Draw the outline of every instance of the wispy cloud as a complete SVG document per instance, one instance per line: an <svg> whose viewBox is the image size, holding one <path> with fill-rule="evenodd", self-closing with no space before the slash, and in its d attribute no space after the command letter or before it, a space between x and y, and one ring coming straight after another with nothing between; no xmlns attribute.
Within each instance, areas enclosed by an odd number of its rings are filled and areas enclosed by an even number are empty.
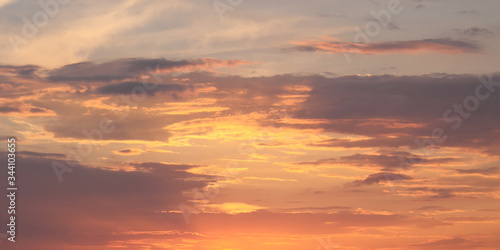
<svg viewBox="0 0 500 250"><path fill-rule="evenodd" d="M297 46L290 48L284 50L287 51L301 51L310 52L341 53L364 54L395 54L402 53L406 54L429 53L449 53L453 54L472 53L478 53L482 50L478 44L466 41L455 40L447 38L428 39L404 41L391 41L367 43L359 43L338 41L338 39L328 37L323 40L318 40L298 41L292 42Z"/></svg>

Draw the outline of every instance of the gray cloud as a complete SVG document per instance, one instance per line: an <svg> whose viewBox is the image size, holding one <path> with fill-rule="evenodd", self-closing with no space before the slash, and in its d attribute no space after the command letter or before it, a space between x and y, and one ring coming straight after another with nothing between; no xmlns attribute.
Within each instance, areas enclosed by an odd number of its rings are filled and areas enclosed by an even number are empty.
<svg viewBox="0 0 500 250"><path fill-rule="evenodd" d="M455 169L456 172L460 174L479 174L487 176L496 174L500 173L500 168L496 167L489 167L491 168L481 169L466 169L468 170L460 169Z"/></svg>
<svg viewBox="0 0 500 250"><path fill-rule="evenodd" d="M22 177L18 179L18 186L22 188L22 193L19 197L19 205L16 215L19 226L18 233L24 238L8 249L50 249L34 247L38 245L47 245L54 249L66 249L70 246L83 245L104 249L112 241L120 238L119 236L132 230L143 231L164 231L185 229L185 223L180 213L159 220L161 210L177 210L180 203L188 201L189 197L184 196L184 192L196 188L203 188L213 180L212 176L193 174L186 171L196 165L174 164L167 164L151 162L135 163L131 165L135 171L114 171L80 165L64 175L64 181L59 183L50 164L54 161L41 156L37 153L25 153L17 156L17 176ZM6 162L6 152L0 154L0 160ZM1 171L0 177L7 179L7 171ZM1 199L1 205L8 208L6 199ZM184 237L184 235L174 235L171 237Z"/></svg>
<svg viewBox="0 0 500 250"><path fill-rule="evenodd" d="M355 154L338 158L333 158L323 159L312 162L301 162L296 164L307 165L336 164L347 164L360 167L373 167L378 169L381 171L392 171L403 170L407 171L413 164L434 164L438 165L455 161L458 159L447 157L449 158L434 158L430 159L405 152L397 152L389 151L379 155L369 154Z"/></svg>
<svg viewBox="0 0 500 250"><path fill-rule="evenodd" d="M416 147L418 145L413 141L428 138L435 128L441 128L445 130L448 136L446 141L441 146L469 147L473 145L484 148L485 152L496 155L500 152L498 148L494 146L498 131L493 124L500 122L495 109L500 103L500 96L496 92L488 94L478 79L469 75L430 74L419 76L348 76L332 78L327 78L316 76L304 77L312 88L306 101L299 106L297 111L293 114L294 118L324 120L315 124L292 124L280 123L280 125L298 128L320 128L329 131L352 134L365 135L373 138L356 141L348 141L340 139L327 140L315 144L319 146L358 146L362 147L383 146L397 147L402 146ZM480 102L478 110L471 113L468 119L462 118L460 122L459 133L451 129L457 122L443 121L445 111L455 109L453 105L459 105L463 108L465 98L475 95L478 87L482 94L487 94L489 98ZM493 75L493 82L498 82L498 75Z"/></svg>
<svg viewBox="0 0 500 250"><path fill-rule="evenodd" d="M37 77L37 72L42 69L42 68L36 65L23 65L19 66L11 65L0 65L0 72L11 73L13 73L22 78L30 78Z"/></svg>
<svg viewBox="0 0 500 250"><path fill-rule="evenodd" d="M50 158L48 157L52 157L61 158L66 156L65 154L49 153L44 153L29 151L21 151L17 154L28 156L45 157Z"/></svg>
<svg viewBox="0 0 500 250"><path fill-rule="evenodd" d="M494 33L485 28L472 27L472 28L467 29L463 31L463 34L468 36L475 37L473 36L484 35L490 35Z"/></svg>
<svg viewBox="0 0 500 250"><path fill-rule="evenodd" d="M1 106L0 109L0 113L5 113L20 112L20 109L16 107L5 106Z"/></svg>
<svg viewBox="0 0 500 250"><path fill-rule="evenodd" d="M479 247L484 246L484 244L485 243L472 241L462 237L453 237L455 238L450 238L444 239L434 240L418 244L412 244L412 246L423 247L426 249L430 248L434 249L438 248L439 249L475 249Z"/></svg>
<svg viewBox="0 0 500 250"><path fill-rule="evenodd" d="M157 93L170 93L176 101L190 101L196 98L212 98L216 100L215 106L228 108L217 114L222 115L240 114L269 111L282 101L283 96L303 95L306 100L295 105L290 116L300 120L314 119L320 121L315 123L298 123L288 124L284 121L276 121L275 125L303 129L321 129L325 131L361 135L369 137L369 139L351 141L343 139L329 139L309 144L314 146L331 147L419 147L414 141L427 139L435 128L443 128L449 135L445 143L439 146L483 148L487 154L500 154L500 148L494 145L498 132L495 125L500 121L495 108L500 105L500 96L492 92L487 100L481 101L479 109L473 113L469 119L462 119L459 134L449 128L459 121L443 122L443 113L457 104L463 105L464 98L475 94L475 88L482 83L473 75L430 74L417 76L395 76L391 75L326 77L319 75L279 75L268 77L252 77L230 76L198 71L188 73L169 75L162 75L163 84L158 85L140 105L140 107L150 107L164 103L167 96L153 97ZM79 82L74 92L56 93L48 93L45 99L29 102L39 109L53 110L58 115L57 119L43 120L42 124L48 131L53 132L59 137L83 138L82 129L91 129L99 124L99 120L105 117L116 120L117 130L107 137L114 139L137 138L149 140L164 140L169 137L169 132L162 128L173 123L194 118L210 117L214 112L181 116L147 114L141 110L131 110L129 122L122 121L108 111L101 109L89 108L58 100L76 98L80 101L90 100L99 95L127 94L141 84L137 81L114 82L104 85L91 80ZM94 68L115 69L103 72L109 75L120 74L131 68L138 69L148 63L162 63L166 59L122 59L100 64L88 63L64 66L60 70L68 68L84 76L96 77L101 73L90 71ZM149 128L135 131L129 131L140 127L136 120L149 121L141 125ZM293 86L306 86L312 90L295 91ZM197 94L197 89L208 87L214 90ZM27 95L32 93L23 88L17 95ZM264 127L270 124L268 119L259 121ZM172 67L172 61L167 61L163 67ZM494 75L492 80L498 82L499 75ZM16 83L4 87L11 89L15 87ZM75 115L75 113L85 113L87 116ZM481 92L486 94L487 89L483 88ZM109 106L111 101L104 100Z"/></svg>
<svg viewBox="0 0 500 250"><path fill-rule="evenodd" d="M382 172L380 173L372 174L370 175L366 178L362 180L357 180L352 183L348 184L350 185L359 186L366 185L370 185L377 184L381 182L389 182L398 181L411 180L414 178L413 177L406 175L387 172Z"/></svg>
<svg viewBox="0 0 500 250"><path fill-rule="evenodd" d="M282 50L285 52L295 51L314 52L341 53L366 54L408 53L423 52L446 53L477 53L481 51L481 47L477 44L473 42L467 41L454 40L449 38L437 38L435 39L427 39L407 41L390 41L384 42L358 43L331 41L310 41L296 42L297 46Z"/></svg>
<svg viewBox="0 0 500 250"><path fill-rule="evenodd" d="M97 92L101 94L120 94L129 95L133 94L134 89L140 88L144 91L149 95L153 95L158 92L182 92L190 88L184 85L176 84L149 84L147 88L145 88L143 83L137 82L122 82L124 83L112 84L103 86L98 88ZM136 93L142 94L142 92L138 92Z"/></svg>
<svg viewBox="0 0 500 250"><path fill-rule="evenodd" d="M49 72L48 80L53 82L66 81L97 81L106 82L110 81L131 79L147 72L152 71L178 70L187 67L204 67L231 66L243 63L243 61L233 60L219 60L207 58L203 59L183 60L167 60L162 58L158 59L130 58L125 59L120 59L108 62L97 64L93 62L84 62L67 65Z"/></svg>
<svg viewBox="0 0 500 250"><path fill-rule="evenodd" d="M129 110L125 119L124 116L117 113L104 115L99 111L92 112L87 116L83 116L75 114L60 117L58 120L45 122L44 129L54 133L56 137L85 139L96 140L136 140L159 141L166 141L171 135L168 130L164 129L165 126L174 122L174 120L165 115L156 117L146 114L141 110ZM100 130L99 125L104 122L109 125L106 130Z"/></svg>

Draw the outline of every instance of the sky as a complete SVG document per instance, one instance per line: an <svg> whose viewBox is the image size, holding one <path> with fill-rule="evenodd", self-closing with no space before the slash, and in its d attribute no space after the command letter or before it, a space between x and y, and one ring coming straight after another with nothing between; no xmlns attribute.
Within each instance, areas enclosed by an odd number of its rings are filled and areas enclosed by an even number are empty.
<svg viewBox="0 0 500 250"><path fill-rule="evenodd" d="M317 250L346 249L350 250L455 249L497 249L500 244L500 117L497 108L500 104L500 30L499 1L490 0L325 0L301 1L222 0L118 1L46 0L36 1L0 0L0 162L7 167L9 138L16 138L16 243L8 241L7 227L0 232L0 249L78 250L97 249L107 250L214 249L237 250L258 249ZM0 223L9 224L9 197L0 198ZM7 188L8 168L0 171L2 188Z"/></svg>

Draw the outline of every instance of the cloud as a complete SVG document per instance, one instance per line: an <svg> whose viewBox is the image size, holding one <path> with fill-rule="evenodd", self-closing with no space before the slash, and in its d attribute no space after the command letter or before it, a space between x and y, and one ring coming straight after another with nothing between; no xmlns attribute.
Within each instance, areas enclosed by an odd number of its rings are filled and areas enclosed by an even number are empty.
<svg viewBox="0 0 500 250"><path fill-rule="evenodd" d="M480 11L474 10L464 10L457 12L462 15L480 15L481 13Z"/></svg>
<svg viewBox="0 0 500 250"><path fill-rule="evenodd" d="M467 170L461 169L454 169L457 173L462 174L478 174L487 176L496 174L500 173L500 169L497 167L489 167L491 168L481 169L465 169Z"/></svg>
<svg viewBox="0 0 500 250"><path fill-rule="evenodd" d="M468 118L462 118L453 122L447 118L464 105L464 100L470 96L474 96L477 90L482 94L486 94L486 88L477 77L469 75L452 75L431 74L418 76L391 76L387 75L373 76L348 76L329 78L314 76L304 77L304 80L309 81L312 90L308 92L308 98L298 106L293 116L304 121L287 124L284 120L278 125L301 129L321 129L332 132L359 135L365 138L357 139L328 139L310 142L310 145L325 146L356 147L396 147L407 146L413 148L420 148L423 141L430 136L435 129L440 128L446 132L446 141L435 146L464 147L469 147L473 145L484 150L489 154L496 154L500 152L496 144L496 139L491 135L499 133L491 122L500 122L500 118L495 115L494 107L500 104L500 95L490 94L487 99L479 103L480 107L478 112L467 112ZM493 75L493 82L498 82L498 75ZM459 125L459 132L453 130Z"/></svg>
<svg viewBox="0 0 500 250"><path fill-rule="evenodd" d="M53 157L58 158L62 158L66 156L65 154L51 153L44 153L29 151L21 151L17 154L28 156L32 156L41 157L49 158Z"/></svg>
<svg viewBox="0 0 500 250"><path fill-rule="evenodd" d="M333 147L354 148L362 148L385 147L389 147L398 148L398 147L411 145L410 139L409 141L408 138L392 137L391 138L385 137L376 136L376 137L369 139L354 140L340 139L332 138L334 139L328 139L316 142L309 143L308 145L312 146L325 147Z"/></svg>
<svg viewBox="0 0 500 250"><path fill-rule="evenodd" d="M264 208L259 206L243 203L224 203L222 204L208 204L207 207L216 211L222 212L230 214L248 213L262 209Z"/></svg>
<svg viewBox="0 0 500 250"><path fill-rule="evenodd" d="M156 141L167 141L171 134L168 130L163 128L170 123L167 116L155 119L138 111L131 111L129 116L123 119L121 115L117 114L111 114L106 116L102 116L96 112L89 116L73 116L61 117L56 121L49 121L44 124L44 130L54 133L56 138L74 138L84 140L133 140ZM107 124L106 130L100 130L100 124Z"/></svg>
<svg viewBox="0 0 500 250"><path fill-rule="evenodd" d="M302 212L311 211L320 211L325 210L323 211L342 210L351 210L355 209L353 207L339 206L328 206L324 207L301 207L282 209L272 209L272 211L287 212L291 212L304 211Z"/></svg>
<svg viewBox="0 0 500 250"><path fill-rule="evenodd" d="M58 182L51 165L53 160L40 156L32 156L18 155L19 177L18 185L23 187L23 206L18 207L18 223L23 225L23 235L27 238L15 244L21 249L30 249L35 245L52 247L35 249L66 249L78 246L89 246L110 249L119 242L125 246L134 246L139 239L143 239L146 246L156 241L175 243L169 240L197 239L202 240L221 233L228 235L264 233L275 234L319 234L355 232L359 227L372 228L397 227L415 228L429 228L450 225L450 223L434 219L387 213L378 213L366 210L351 210L347 207L300 208L300 210L322 210L339 209L344 211L315 213L290 211L272 212L261 210L261 207L244 203L221 203L207 206L220 212L196 213L191 215L189 224L187 225L179 212L167 212L177 210L180 203L191 204L187 193L194 188L201 190L215 179L211 176L191 173L187 171L198 166L186 164L147 162L128 163L117 166L112 170L99 167L76 166L71 173L65 173L63 183ZM1 153L0 160L6 162L6 153ZM0 178L6 178L7 172L0 173Z"/></svg>
<svg viewBox="0 0 500 250"><path fill-rule="evenodd" d="M372 174L363 180L357 180L352 183L348 184L350 185L359 186L366 185L370 185L377 184L381 182L389 182L398 181L411 180L414 178L413 177L403 174L399 174L386 172L382 172L380 173Z"/></svg>
<svg viewBox="0 0 500 250"><path fill-rule="evenodd" d="M436 158L428 159L420 156L405 152L388 151L378 155L370 154L355 154L338 158L331 158L323 159L312 162L301 162L296 164L307 165L338 164L346 164L361 167L368 167L377 168L382 171L387 171L408 170L412 165L419 164L442 164L456 161L457 159L449 157L447 158Z"/></svg>
<svg viewBox="0 0 500 250"><path fill-rule="evenodd" d="M19 108L15 107L5 106L0 106L0 113L6 113L21 112Z"/></svg>
<svg viewBox="0 0 500 250"><path fill-rule="evenodd" d="M121 155L139 155L143 153L143 150L142 150L138 148L127 148L129 149L125 149L113 151L114 154Z"/></svg>
<svg viewBox="0 0 500 250"><path fill-rule="evenodd" d="M123 80L122 73L132 78L140 74L143 65L158 63L164 68L174 68L198 60L134 59L122 59L99 64L87 63L67 65L53 71L53 76L69 77L78 82L71 85L47 82L43 79L11 79L8 84L0 84L0 88L10 93L4 97L23 99L22 115L31 116L51 115L54 119L44 119L39 122L48 131L54 133L56 137L83 138L82 130L95 128L104 117L114 120L117 129L105 138L123 140L127 138L166 141L171 135L166 126L198 118L210 119L215 114L222 116L267 112L277 107L294 106L287 111L294 120L293 124L285 120L272 121L277 126L298 130L309 129L362 136L362 139L326 138L306 142L308 146L323 147L368 148L386 147L395 148L408 147L412 149L421 148L414 141L425 141L437 127L444 129L447 136L446 142L437 146L479 148L492 155L500 154L500 148L495 145L498 131L494 124L500 122L494 107L500 105L500 96L491 92L486 101L481 101L479 110L473 113L469 119L462 119L459 133L451 129L458 121L443 121L443 113L449 109L454 110L454 105L464 105L463 101L467 96L474 95L481 82L475 75L430 74L414 76L402 76L384 75L362 76L352 75L327 77L319 75L279 75L267 77L246 77L198 71L170 74L161 74L162 82L154 90L146 91L146 98L140 104L134 105L119 99L118 107L114 101L121 96L110 96L127 94L140 85L140 81ZM268 126L273 117L258 120L261 126ZM137 120L146 121L140 125L147 127L131 132L140 127ZM488 89L481 87L480 94L488 94ZM212 100L201 105L197 104L199 100ZM128 111L128 120L119 118ZM498 75L493 75L493 82L498 82ZM112 82L95 82L96 78ZM3 113L17 110L5 108ZM203 65L211 62L199 61Z"/></svg>
<svg viewBox="0 0 500 250"><path fill-rule="evenodd" d="M36 116L54 116L55 114L49 110L46 109L33 106L32 105L29 100L25 102L21 101L5 102L1 105L0 106L0 113L6 114L5 116L11 117Z"/></svg>
<svg viewBox="0 0 500 250"><path fill-rule="evenodd" d="M141 81L117 80L104 83L93 80L114 79L113 75L127 74L132 78L141 72L141 67L150 63L164 63L162 68L175 67L180 62L189 62L193 60L139 59L122 59L100 64L90 63L68 65L54 71L64 75L63 71L75 80L80 79L76 84L47 83L42 79L32 79L28 84L19 78L13 79L7 84L0 84L0 88L10 91L6 97L23 99L25 103L22 115L36 116L44 114L51 115L56 119L40 120L41 125L48 131L55 133L56 137L83 138L82 129L94 129L104 116L116 122L117 129L106 138L122 140L126 138L164 141L171 136L165 126L197 118L208 118L217 113L223 116L239 113L244 114L266 112L277 107L294 105L287 113L295 119L294 124L280 119L274 125L294 129L317 129L327 132L361 135L362 139L327 138L307 142L308 146L323 147L370 148L383 147L398 148L403 147L420 148L414 141L425 141L437 127L444 129L448 136L445 143L437 146L482 148L490 155L500 154L500 148L495 146L497 130L494 124L500 121L494 108L500 104L499 96L491 92L486 101L481 101L479 110L468 119L461 119L460 134L450 128L460 121L443 121L443 113L449 109L453 110L455 105L463 105L464 98L474 94L481 81L474 75L429 74L416 76L393 76L389 75L359 76L354 75L327 77L319 75L279 75L268 77L248 77L225 75L199 71L161 75L162 81L154 90L146 91L147 97L137 107L120 99L118 107L110 95L129 94ZM132 132L138 125L136 120L149 121L141 125L149 128ZM261 126L267 126L273 118L260 120ZM129 122L123 120L120 112L128 112ZM213 100L201 106L195 100ZM102 66L110 71L91 71ZM480 92L487 95L487 89L483 87ZM498 75L493 75L493 82L498 81ZM5 108L3 113L17 110ZM43 109L51 113L39 112ZM177 102L175 106L168 103ZM75 75L68 73L74 71Z"/></svg>
<svg viewBox="0 0 500 250"><path fill-rule="evenodd" d="M248 62L237 60L219 60L210 58L206 58L187 60L167 60L162 58L158 59L130 58L125 59L118 59L113 61L97 64L93 62L84 62L67 65L49 72L48 80L53 82L66 81L98 81L105 82L117 80L127 80L148 73L191 70L200 69L207 69L221 67L231 67L243 64L248 64Z"/></svg>
<svg viewBox="0 0 500 250"><path fill-rule="evenodd" d="M425 210L442 211L451 211L452 209L445 208L440 206L424 206L416 209L417 210Z"/></svg>
<svg viewBox="0 0 500 250"><path fill-rule="evenodd" d="M145 92L149 95L153 95L158 92L166 92L177 93L182 92L190 88L188 86L177 84L150 84L145 87L143 83L139 82L122 82L122 83L106 85L98 88L97 92L101 94L117 94L130 95L134 94L143 93L141 91L137 91L138 88Z"/></svg>
<svg viewBox="0 0 500 250"><path fill-rule="evenodd" d="M479 53L481 48L477 44L465 41L454 40L447 38L428 39L408 41L392 41L384 42L362 43L344 42L336 41L336 39L330 38L331 41L314 40L293 42L298 46L285 50L289 51L324 52L329 53L342 53L365 54L378 54L401 53L409 53L411 54L425 52L461 54L459 53Z"/></svg>
<svg viewBox="0 0 500 250"><path fill-rule="evenodd" d="M407 188L406 190L412 193L420 193L428 196L429 197L425 200L429 200L446 199L455 197L458 195L455 195L453 190L452 189L442 188L419 187L414 187L416 188Z"/></svg>
<svg viewBox="0 0 500 250"><path fill-rule="evenodd" d="M406 227L430 228L449 225L451 224L432 219L408 216L396 214L380 214L369 212L345 211L341 211L330 213L315 213L305 212L281 213L271 212L264 210L261 210L249 213L242 213L235 215L209 213L195 214L191 216L192 223L198 228L199 232L204 234L213 233L224 233L228 234L243 233L274 233L279 232L285 234L305 234L338 233L346 233L354 231L358 228L374 228L393 227L397 226Z"/></svg>
<svg viewBox="0 0 500 250"><path fill-rule="evenodd" d="M463 34L467 36L471 36L472 37L482 35L491 35L494 33L492 32L486 28L483 28L473 27L468 29L467 29L463 31Z"/></svg>
<svg viewBox="0 0 500 250"><path fill-rule="evenodd" d="M415 246L436 249L436 248L443 249L451 249L449 248L458 249L474 249L476 248L484 245L483 243L479 242L472 241L462 237L456 237L452 238L448 238L444 239L433 240L423 243L418 244L414 244L411 246Z"/></svg>
<svg viewBox="0 0 500 250"><path fill-rule="evenodd" d="M106 249L112 241L117 239L116 234L122 235L134 229L138 231L164 231L182 229L186 226L181 214L160 220L162 210L177 210L179 203L188 202L189 197L184 193L194 188L201 189L213 181L211 176L190 173L186 170L199 166L183 164L168 164L152 162L139 162L119 167L112 170L102 168L79 165L63 175L64 180L61 184L55 176L52 164L54 160L46 158L51 154L28 153L17 154L17 176L23 176L17 180L18 186L23 188L22 205L17 207L17 223L24 226L19 228L26 239L15 243L18 249L66 249L78 246L90 246ZM3 151L0 160L6 162L7 153ZM7 170L0 174L0 178L7 178ZM50 247L52 248L33 247L37 245ZM5 205L6 200L2 199L0 204Z"/></svg>
<svg viewBox="0 0 500 250"><path fill-rule="evenodd" d="M32 113L43 113L47 111L46 109L34 107L32 109L31 107L29 111Z"/></svg>
<svg viewBox="0 0 500 250"><path fill-rule="evenodd" d="M419 9L423 9L433 5L434 4L435 4L439 1L435 0L411 0L411 1L417 10Z"/></svg>
<svg viewBox="0 0 500 250"><path fill-rule="evenodd" d="M0 65L0 73L4 74L8 73L12 74L16 74L19 77L23 77L28 78L36 76L39 70L43 69L42 68L38 66L34 65L23 65L19 66L11 65Z"/></svg>

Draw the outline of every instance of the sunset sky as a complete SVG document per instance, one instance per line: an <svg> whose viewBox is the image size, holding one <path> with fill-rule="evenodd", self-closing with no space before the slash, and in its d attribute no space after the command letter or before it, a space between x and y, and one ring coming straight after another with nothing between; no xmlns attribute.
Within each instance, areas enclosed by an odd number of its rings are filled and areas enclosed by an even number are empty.
<svg viewBox="0 0 500 250"><path fill-rule="evenodd" d="M18 195L16 243L8 242L6 230L0 231L0 249L69 250L111 249L149 250L172 249L278 250L453 249L500 249L500 37L500 2L496 0L275 0L112 1L54 0L28 1L0 0L0 152L2 188L7 188L7 138L16 138ZM0 223L8 224L8 199L0 198Z"/></svg>

